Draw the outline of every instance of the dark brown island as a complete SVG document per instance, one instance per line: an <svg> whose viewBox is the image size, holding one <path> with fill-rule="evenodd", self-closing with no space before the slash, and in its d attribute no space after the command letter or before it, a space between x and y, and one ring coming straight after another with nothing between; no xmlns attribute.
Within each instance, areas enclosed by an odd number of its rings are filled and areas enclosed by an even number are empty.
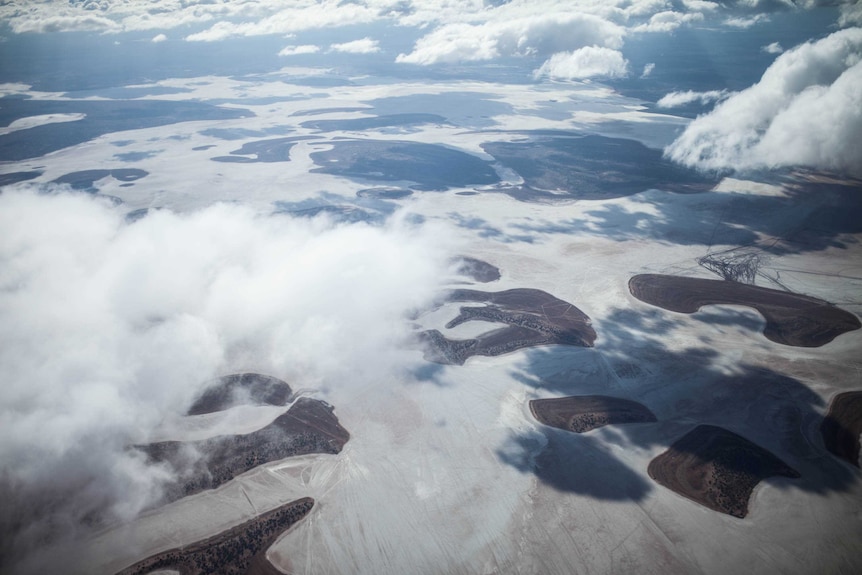
<svg viewBox="0 0 862 575"><path fill-rule="evenodd" d="M837 394L831 402L826 416L820 426L820 430L826 449L836 456L859 468L860 436L862 432L862 391L853 391Z"/></svg>
<svg viewBox="0 0 862 575"><path fill-rule="evenodd" d="M487 283L499 280L501 276L499 268L485 261L466 256L460 256L449 261L457 266L457 272L477 282L483 283Z"/></svg>
<svg viewBox="0 0 862 575"><path fill-rule="evenodd" d="M282 574L266 558L266 551L285 531L308 514L314 505L314 499L302 498L262 514L246 522L203 540L156 554L120 571L117 575L142 575L161 570L174 570L183 575L209 575L213 574L230 575L278 575Z"/></svg>
<svg viewBox="0 0 862 575"><path fill-rule="evenodd" d="M465 289L452 290L443 298L443 302L475 302L487 304L483 306L461 307L458 316L446 324L446 328L450 329L469 321L481 321L507 324L507 327L493 329L474 338L463 340L449 339L437 330L422 331L421 338L426 345L425 358L436 363L461 365L472 355L496 356L524 348L542 345L557 344L592 347L596 338L590 318L578 308L541 290L525 288L497 292L487 292Z"/></svg>
<svg viewBox="0 0 862 575"><path fill-rule="evenodd" d="M178 472L176 481L165 486L162 504L208 489L213 489L258 466L290 457L314 453L329 454L339 453L351 435L340 425L332 407L322 401L308 398L299 398L290 409L267 426L249 434L220 436L200 441L170 441L154 443L136 447L147 454L150 464L167 463Z"/></svg>
<svg viewBox="0 0 862 575"><path fill-rule="evenodd" d="M239 404L284 406L288 404L292 394L291 389L287 383L281 380L270 376L254 373L241 373L222 377L211 383L189 409L186 415L197 415L222 411Z"/></svg>
<svg viewBox="0 0 862 575"><path fill-rule="evenodd" d="M546 425L577 433L584 433L606 425L652 422L657 421L655 415L645 406L637 402L621 398L596 395L531 400L529 404L531 412L538 421Z"/></svg>
<svg viewBox="0 0 862 575"><path fill-rule="evenodd" d="M709 425L700 425L677 441L666 451L651 461L648 467L649 476L660 484L689 499L716 511L744 519L748 512L748 503L754 488L763 479L778 475L793 478L800 477L799 473L787 465L773 454L741 436L722 428Z"/></svg>
<svg viewBox="0 0 862 575"><path fill-rule="evenodd" d="M809 296L729 281L651 274L642 274L630 278L629 288L632 295L642 301L672 311L683 313L694 313L703 306L714 304L735 304L754 308L765 318L766 324L763 333L770 340L780 344L802 347L818 347L828 343L841 334L858 329L862 326L858 317L825 301Z"/></svg>

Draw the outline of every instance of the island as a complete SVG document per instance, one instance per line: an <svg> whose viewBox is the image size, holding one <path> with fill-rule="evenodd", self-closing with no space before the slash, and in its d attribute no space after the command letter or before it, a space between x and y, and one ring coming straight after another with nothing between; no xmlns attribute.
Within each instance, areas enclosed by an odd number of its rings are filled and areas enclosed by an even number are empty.
<svg viewBox="0 0 862 575"><path fill-rule="evenodd" d="M292 395L291 389L287 383L277 378L256 373L240 373L222 377L209 384L202 395L198 398L188 410L186 415L198 415L222 411L239 404L283 406L287 405Z"/></svg>
<svg viewBox="0 0 862 575"><path fill-rule="evenodd" d="M149 464L166 463L177 472L175 480L164 487L162 500L158 504L164 504L204 490L214 489L239 475L264 464L294 456L316 453L327 454L338 454L351 435L340 425L331 406L322 401L309 398L300 398L284 413L267 426L248 434L219 436L199 441L167 441L134 446L146 455Z"/></svg>
<svg viewBox="0 0 862 575"><path fill-rule="evenodd" d="M606 425L653 422L657 421L655 415L646 407L638 402L621 398L598 395L586 395L555 398L530 400L529 405L532 414L541 424L576 433L584 433Z"/></svg>
<svg viewBox="0 0 862 575"><path fill-rule="evenodd" d="M705 305L718 304L732 304L750 307L758 311L767 322L762 334L772 341L784 345L803 347L817 347L827 344L840 335L858 329L862 326L858 317L821 299L799 294L730 281L655 274L641 274L630 278L629 289L632 295L642 301L671 311L690 314L695 312Z"/></svg>
<svg viewBox="0 0 862 575"><path fill-rule="evenodd" d="M224 575L276 575L282 573L266 559L266 551L291 526L305 517L314 506L314 499L306 497L291 502L259 515L246 522L203 540L156 554L119 571L116 575L143 575L159 571L176 571L183 575L207 575L216 573Z"/></svg>
<svg viewBox="0 0 862 575"><path fill-rule="evenodd" d="M450 302L477 302L487 304L483 306L460 307L459 315L445 325L448 330L468 321L481 321L507 324L507 326L493 329L475 338L460 340L447 338L437 330L427 330L420 333L420 340L425 346L425 358L430 361L443 364L462 365L470 357L476 355L495 356L534 346L555 344L592 347L597 336L587 315L575 306L538 289L518 288L499 292L487 292L465 289L451 290L444 295L439 305Z"/></svg>
<svg viewBox="0 0 862 575"><path fill-rule="evenodd" d="M658 483L687 498L713 510L743 519L748 513L748 503L754 488L761 481L771 476L800 477L799 473L770 452L741 436L720 427L709 425L700 425L675 442L666 451L651 461L648 467L648 475Z"/></svg>
<svg viewBox="0 0 862 575"><path fill-rule="evenodd" d="M862 433L862 391L851 391L837 394L832 400L826 416L819 427L826 449L837 457L846 461L855 467L859 467L860 437Z"/></svg>

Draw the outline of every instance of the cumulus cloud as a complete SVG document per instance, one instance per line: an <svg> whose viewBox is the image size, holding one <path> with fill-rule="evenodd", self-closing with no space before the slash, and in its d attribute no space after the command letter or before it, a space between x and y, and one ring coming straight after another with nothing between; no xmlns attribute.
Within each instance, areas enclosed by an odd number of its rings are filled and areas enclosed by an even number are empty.
<svg viewBox="0 0 862 575"><path fill-rule="evenodd" d="M694 120L677 140L666 149L666 154L676 161L706 169L772 167L798 165L849 172L857 176L862 175L862 148L858 144L862 126L862 46L862 28L851 28L836 32L818 41L805 43L781 54L765 72L758 83L729 97L711 112Z"/></svg>
<svg viewBox="0 0 862 575"><path fill-rule="evenodd" d="M0 360L4 379L0 391L0 495L4 502L0 518L0 565L12 555L25 553L56 528L80 526L94 510L113 518L131 517L155 497L168 471L146 467L126 446L145 441L157 425L184 412L203 382L219 374L248 370L272 374L314 388L360 385L405 368L397 348L407 333L406 311L424 304L433 296L447 263L440 231L411 227L397 219L384 227L334 225L322 220L297 220L284 216L263 216L237 206L218 205L189 215L158 211L130 224L117 209L83 194L40 194L6 190L0 197Z"/></svg>
<svg viewBox="0 0 862 575"><path fill-rule="evenodd" d="M572 51L555 54L533 73L535 77L547 76L556 79L581 79L601 76L606 77L622 77L626 75L628 62L624 58L621 52L607 48L591 46Z"/></svg>
<svg viewBox="0 0 862 575"><path fill-rule="evenodd" d="M704 0L683 0L682 4L686 8L693 11L710 12L714 11L720 8L719 4L715 2Z"/></svg>
<svg viewBox="0 0 862 575"><path fill-rule="evenodd" d="M165 34L161 33L152 38L151 42L156 43L158 43L163 42L167 40L167 36Z"/></svg>
<svg viewBox="0 0 862 575"><path fill-rule="evenodd" d="M729 94L727 90L717 90L700 92L690 91L676 91L667 94L657 101L657 106L661 108L672 108L686 105L697 102L704 105L727 98Z"/></svg>
<svg viewBox="0 0 862 575"><path fill-rule="evenodd" d="M774 42L762 47L762 51L771 54L779 54L784 51L783 47L778 42Z"/></svg>
<svg viewBox="0 0 862 575"><path fill-rule="evenodd" d="M704 18L703 14L699 12L681 12L666 10L651 15L647 22L633 27L633 31L638 32L663 33L670 32L686 24L702 21Z"/></svg>
<svg viewBox="0 0 862 575"><path fill-rule="evenodd" d="M574 3L561 0L511 0L504 2L476 0L359 0L344 3L337 0L294 0L288 3L277 0L233 0L229 2L213 2L209 0L166 0L156 3L146 0L100 0L96 2L70 2L66 0L8 0L0 4L0 20L8 22L13 32L99 31L108 33L149 30L167 30L190 26L208 28L187 36L192 41L215 41L231 37L289 33L297 31L378 22L436 30L452 25L466 25L466 30L486 24L511 22L538 15L560 19L568 18L577 13L598 17L639 32L665 32L702 20L704 16L729 16L728 25L740 25L773 11L811 8L825 3L839 5L841 14L838 25L845 26L861 23L862 11L857 0L738 0L734 2L716 2L705 0L583 0ZM559 47L544 54L583 47L571 45Z"/></svg>
<svg viewBox="0 0 862 575"><path fill-rule="evenodd" d="M464 61L476 61L487 60L503 56L542 54L551 54L592 46L616 49L622 46L625 29L609 21L594 15L577 13L561 14L550 13L511 20L497 20L476 25L464 23L451 24L440 27L417 41L412 52L397 56L396 62L426 65Z"/></svg>
<svg viewBox="0 0 862 575"><path fill-rule="evenodd" d="M206 30L187 36L186 41L216 41L238 36L255 36L273 34L283 34L306 30L352 25L372 22L380 18L380 14L374 7L361 3L344 3L331 0L320 2L308 0L301 0L255 21L245 22L236 22L232 20L221 20Z"/></svg>
<svg viewBox="0 0 862 575"><path fill-rule="evenodd" d="M852 0L842 4L840 8L841 14L838 24L841 26L862 25L862 2Z"/></svg>
<svg viewBox="0 0 862 575"><path fill-rule="evenodd" d="M655 68L655 63L647 63L644 67L640 78L648 78Z"/></svg>
<svg viewBox="0 0 862 575"><path fill-rule="evenodd" d="M339 43L330 45L330 51L346 53L364 54L375 53L380 51L377 40L366 37L361 39L344 43Z"/></svg>
<svg viewBox="0 0 862 575"><path fill-rule="evenodd" d="M21 18L11 20L13 32L18 33L39 33L85 31L95 31L102 32L119 31L120 27L114 20L99 15L84 13L78 13L67 15L55 15L37 19Z"/></svg>
<svg viewBox="0 0 862 575"><path fill-rule="evenodd" d="M288 46L279 51L278 56L291 56L305 54L310 54L319 52L320 48L315 45L295 45L291 46Z"/></svg>

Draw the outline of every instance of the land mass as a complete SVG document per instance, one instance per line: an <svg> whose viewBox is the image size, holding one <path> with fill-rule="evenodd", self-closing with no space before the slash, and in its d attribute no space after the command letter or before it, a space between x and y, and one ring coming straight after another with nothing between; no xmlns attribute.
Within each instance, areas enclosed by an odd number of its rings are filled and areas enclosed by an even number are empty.
<svg viewBox="0 0 862 575"><path fill-rule="evenodd" d="M52 181L52 183L70 185L72 189L81 191L96 192L95 182L104 178L110 177L123 182L132 182L149 175L146 171L134 168L122 168L118 169L95 169L72 172L64 175Z"/></svg>
<svg viewBox="0 0 862 575"><path fill-rule="evenodd" d="M770 340L780 344L803 347L818 347L828 343L841 334L858 329L862 326L858 317L823 300L809 296L729 281L654 274L642 274L630 278L629 288L632 295L642 301L672 311L683 313L694 313L703 306L714 304L733 304L751 307L758 311L767 321L763 333Z"/></svg>
<svg viewBox="0 0 862 575"><path fill-rule="evenodd" d="M136 447L147 455L150 464L168 463L176 472L176 481L165 486L161 505L204 490L213 489L258 466L290 457L315 453L338 454L349 439L349 434L340 424L331 407L323 401L307 398L299 398L287 412L277 418L269 425L249 434L220 436L198 441L169 441L153 443Z"/></svg>
<svg viewBox="0 0 862 575"><path fill-rule="evenodd" d="M584 433L606 425L651 422L657 421L655 415L645 406L637 402L627 399L597 395L589 395L530 400L529 407L534 417L543 424L560 429L577 433Z"/></svg>
<svg viewBox="0 0 862 575"><path fill-rule="evenodd" d="M287 383L279 379L273 377L255 373L244 373L225 376L218 379L210 385L188 410L187 415L197 415L222 411L239 404L280 406L287 405L292 395L291 389Z"/></svg>
<svg viewBox="0 0 862 575"><path fill-rule="evenodd" d="M722 428L709 425L700 425L677 441L666 451L651 461L648 467L649 476L660 484L689 499L716 511L741 518L747 516L749 500L755 486L764 479L778 475L793 478L800 477L799 473L768 451L741 436Z"/></svg>
<svg viewBox="0 0 862 575"><path fill-rule="evenodd" d="M499 268L487 262L474 258L466 256L460 256L453 259L451 263L456 264L458 273L468 277L475 281L482 283L487 283L499 280L501 276Z"/></svg>
<svg viewBox="0 0 862 575"><path fill-rule="evenodd" d="M216 573L224 575L275 575L281 573L266 558L266 552L281 534L308 514L314 505L314 499L302 498L279 507L211 537L189 545L171 549L147 558L121 571L116 575L142 575L156 571L167 570L177 571L182 575L207 575Z"/></svg>
<svg viewBox="0 0 862 575"><path fill-rule="evenodd" d="M826 449L836 456L859 468L860 436L862 432L862 391L853 391L837 394L831 402L826 416L820 426L820 430Z"/></svg>
<svg viewBox="0 0 862 575"><path fill-rule="evenodd" d="M406 141L372 140L336 140L331 142L332 149L312 153L310 157L318 167L310 171L325 173L355 179L386 182L415 182L414 189L435 190L498 183L499 178L490 163L466 152L440 145Z"/></svg>
<svg viewBox="0 0 862 575"><path fill-rule="evenodd" d="M525 133L533 138L525 142L493 142L482 144L482 149L507 167L519 174L524 181L521 185L500 186L497 190L523 201L557 202L579 199L599 200L627 196L655 188L667 191L689 193L709 191L718 183L718 179L678 165L662 157L662 150L647 147L635 140L571 133L549 133L539 131Z"/></svg>
<svg viewBox="0 0 862 575"><path fill-rule="evenodd" d="M596 338L590 318L578 308L541 290L525 288L519 288L498 292L486 292L464 289L453 290L444 295L443 302L479 302L488 304L481 307L461 307L459 315L446 324L445 328L450 329L469 321L480 321L509 324L505 327L491 330L475 338L463 340L449 339L437 330L427 330L420 334L421 341L426 345L425 358L436 363L461 365L472 355L496 356L524 348L542 345L557 344L592 347Z"/></svg>

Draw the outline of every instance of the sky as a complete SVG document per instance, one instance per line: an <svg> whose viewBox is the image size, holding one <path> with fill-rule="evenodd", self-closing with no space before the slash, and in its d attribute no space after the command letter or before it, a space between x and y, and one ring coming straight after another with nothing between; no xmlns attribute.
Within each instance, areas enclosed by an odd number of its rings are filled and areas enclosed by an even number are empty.
<svg viewBox="0 0 862 575"><path fill-rule="evenodd" d="M862 178L862 3L777 0L543 0L167 1L127 0L48 1L8 0L0 8L0 175L29 172L39 175L0 191L0 499L16 502L0 516L1 553L35 572L31 550L46 534L68 544L96 510L114 520L132 519L153 502L172 470L149 467L129 448L184 411L205 383L218 375L251 368L323 388L335 381L366 382L415 370L417 358L398 353L412 333L404 317L432 302L445 280L456 274L450 259L465 249L458 227L482 228L477 220L427 221L410 210L376 199L360 206L382 217L383 224L346 225L331 218L299 219L284 212L317 206L318 193L339 196L356 190L306 166L261 163L256 177L237 168L235 180L220 180L222 165L177 154L179 143L213 147L221 154L260 162L260 155L237 153L244 140L289 136L284 118L304 113L302 102L319 101L356 119L374 106L392 113L464 114L456 123L417 118L414 127L392 126L379 137L447 144L483 159L484 129L508 132L570 129L638 140L683 167L722 177L803 168ZM125 162L149 173L129 188L116 176L96 194L78 194L55 179L84 165L115 168ZM148 107L138 118L97 106L125 99L183 103L191 121ZM291 186L297 197L277 207L278 186ZM455 112L444 105L447 97L465 104ZM53 499L34 503L34 493L53 492ZM150 210L142 219L128 218L130 209ZM360 132L347 125L333 140ZM315 142L289 142L300 149Z"/></svg>

